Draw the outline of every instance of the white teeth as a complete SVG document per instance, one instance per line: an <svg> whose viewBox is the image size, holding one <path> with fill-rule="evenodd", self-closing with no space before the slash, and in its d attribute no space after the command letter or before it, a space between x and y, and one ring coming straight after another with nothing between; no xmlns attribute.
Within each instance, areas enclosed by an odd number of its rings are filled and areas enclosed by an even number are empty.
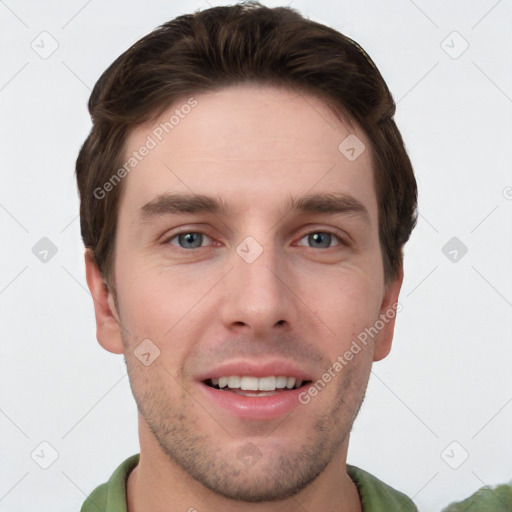
<svg viewBox="0 0 512 512"><path fill-rule="evenodd" d="M280 389L281 388L285 388L287 383L287 378L283 376L280 376L276 378L276 388Z"/></svg>
<svg viewBox="0 0 512 512"><path fill-rule="evenodd" d="M260 378L258 384L258 389L261 391L272 391L276 389L276 377L272 376L268 377Z"/></svg>
<svg viewBox="0 0 512 512"><path fill-rule="evenodd" d="M227 384L229 388L240 388L240 384L241 380L239 376L229 376L228 379Z"/></svg>
<svg viewBox="0 0 512 512"><path fill-rule="evenodd" d="M243 390L253 390L257 391L258 389L258 380L260 380L256 377L254 377L242 376L240 384L240 388Z"/></svg>
<svg viewBox="0 0 512 512"><path fill-rule="evenodd" d="M291 389L301 387L303 381L294 377L276 376L269 376L260 378L251 376L224 376L219 378L211 379L213 387L217 385L222 389L227 387L231 389L241 389L247 391L274 391L277 389Z"/></svg>

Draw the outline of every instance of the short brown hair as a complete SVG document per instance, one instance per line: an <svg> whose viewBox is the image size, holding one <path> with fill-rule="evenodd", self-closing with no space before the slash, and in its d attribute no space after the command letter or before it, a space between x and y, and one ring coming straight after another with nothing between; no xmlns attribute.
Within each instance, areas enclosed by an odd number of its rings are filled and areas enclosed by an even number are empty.
<svg viewBox="0 0 512 512"><path fill-rule="evenodd" d="M117 217L123 182L109 188L109 192L98 198L98 192L122 165L125 143L131 130L141 123L155 119L177 100L187 95L210 92L231 85L250 82L289 89L318 97L341 119L350 124L354 119L370 140L379 217L379 237L383 255L384 275L386 282L397 276L403 257L402 249L417 221L417 188L412 166L399 131L393 119L396 106L385 82L372 60L356 42L331 28L305 18L296 10L286 7L269 8L256 2L245 2L232 6L220 6L180 16L158 27L133 45L112 63L95 84L88 105L93 124L91 131L81 148L76 163L76 174L80 198L80 223L84 245L92 249L104 280L111 285Z"/></svg>

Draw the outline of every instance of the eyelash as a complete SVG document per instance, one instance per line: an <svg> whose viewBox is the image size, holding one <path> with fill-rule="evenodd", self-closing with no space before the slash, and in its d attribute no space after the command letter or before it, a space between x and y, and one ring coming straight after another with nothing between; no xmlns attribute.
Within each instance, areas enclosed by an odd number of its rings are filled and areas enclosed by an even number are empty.
<svg viewBox="0 0 512 512"><path fill-rule="evenodd" d="M187 234L200 234L204 235L213 240L212 237L201 231L183 230L175 233L171 236L166 238L162 243L171 245L180 251L187 253L189 253L192 251L200 249L205 247L192 248L186 249L170 243L170 242L176 238L180 235ZM301 240L305 237L312 234L329 234L335 237L339 242L339 246L349 247L349 244L335 232L328 230L313 230L304 234L299 240ZM334 246L330 247L321 249L325 251L331 249L338 246ZM314 247L307 247L311 249L314 249Z"/></svg>

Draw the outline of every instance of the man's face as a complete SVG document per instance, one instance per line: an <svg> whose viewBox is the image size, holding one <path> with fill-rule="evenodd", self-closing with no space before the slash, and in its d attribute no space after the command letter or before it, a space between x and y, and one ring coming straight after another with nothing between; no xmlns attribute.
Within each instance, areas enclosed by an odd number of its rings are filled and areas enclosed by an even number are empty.
<svg viewBox="0 0 512 512"><path fill-rule="evenodd" d="M378 233L378 212L371 165L370 144L364 134L340 123L319 99L266 87L238 86L194 97L198 102L160 142L158 127L186 102L173 105L156 123L139 126L127 139L126 158L152 139L157 143L126 177L119 212L114 265L120 327L97 336L107 350L124 352L132 390L139 409L140 427L163 454L198 481L223 496L250 501L274 500L295 494L346 453L350 428L363 399L372 361L386 356L390 346L394 321L390 322L338 371L332 372L333 364L349 350L353 341L398 299L399 282L385 287ZM212 197L228 207L228 212L195 211L178 213L177 205L161 198L167 194ZM318 194L333 194L346 200L335 213L312 208L308 211L289 209L289 199ZM233 388L215 389L211 380L229 376L250 377L241 381L242 387L269 386L271 391L259 392ZM338 147L351 132L367 147L355 160ZM299 389L271 390L285 381L271 377L291 377L310 383ZM324 386L304 405L304 391L323 378ZM144 339L144 357L133 353ZM331 380L322 377L331 367ZM236 387L238 379L229 379L228 384Z"/></svg>

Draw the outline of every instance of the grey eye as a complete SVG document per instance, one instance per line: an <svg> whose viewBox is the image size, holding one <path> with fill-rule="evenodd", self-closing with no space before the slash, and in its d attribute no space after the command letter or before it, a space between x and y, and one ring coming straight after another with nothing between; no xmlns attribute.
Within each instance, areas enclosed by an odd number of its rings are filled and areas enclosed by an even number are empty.
<svg viewBox="0 0 512 512"><path fill-rule="evenodd" d="M334 234L329 232L316 231L308 234L304 236L301 240L307 238L308 243L311 244L311 247L324 248L330 248L333 237L342 243L342 240L338 236Z"/></svg>
<svg viewBox="0 0 512 512"><path fill-rule="evenodd" d="M184 249L193 249L201 247L202 245L204 234L199 232L183 232L185 233L180 233L174 236L167 241L173 245L177 245ZM178 240L178 245L171 242L176 239Z"/></svg>

